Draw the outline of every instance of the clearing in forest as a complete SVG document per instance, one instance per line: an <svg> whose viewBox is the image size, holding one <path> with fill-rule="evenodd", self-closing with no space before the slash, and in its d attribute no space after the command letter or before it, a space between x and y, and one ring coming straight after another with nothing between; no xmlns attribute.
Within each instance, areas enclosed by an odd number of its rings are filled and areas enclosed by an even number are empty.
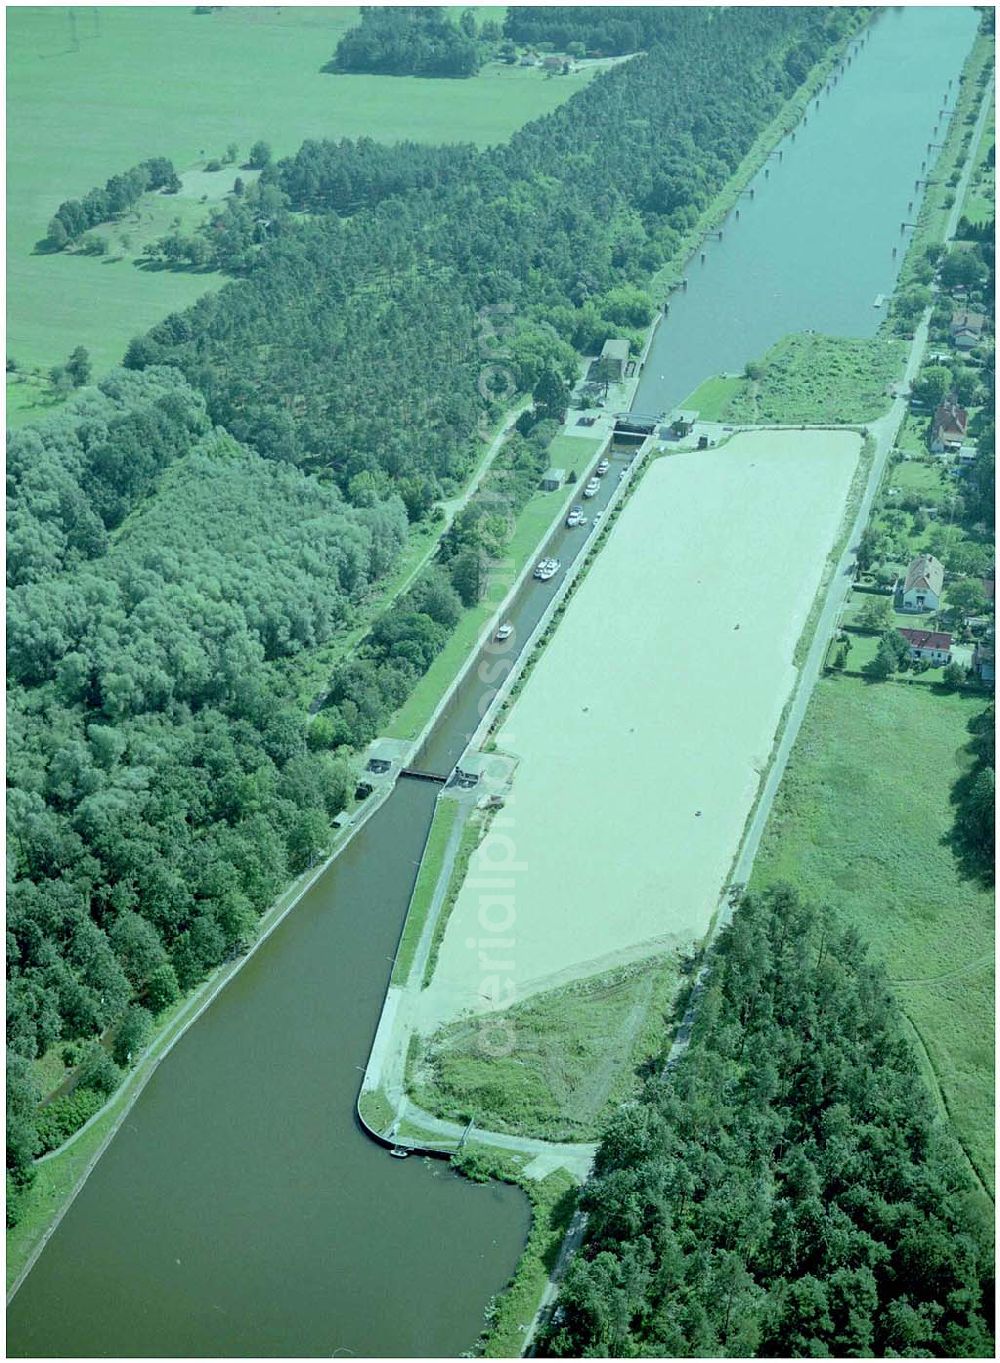
<svg viewBox="0 0 1000 1363"><path fill-rule="evenodd" d="M103 6L96 8L15 8L7 11L8 144L8 353L25 369L62 364L77 344L87 347L98 376L120 361L129 340L223 281L217 274L137 269L135 263L145 241L169 232L175 216L186 233L228 194L253 141L267 140L276 158L294 153L306 138L370 137L381 141L472 142L483 147L505 141L523 123L548 113L589 82L597 66L552 79L540 70L488 63L474 79L452 80L322 73L342 34L358 20L352 7L220 7L199 15L192 7ZM202 181L195 196L149 196L108 232L110 251L103 257L33 254L57 207L151 156L169 156L187 184ZM49 398L45 384L30 378L7 385L14 420L41 415ZM212 174L184 175L225 153L230 142L239 148L238 162Z"/></svg>
<svg viewBox="0 0 1000 1363"><path fill-rule="evenodd" d="M838 533L861 442L852 432L747 432L717 450L668 456L651 465L497 735L497 747L521 758L509 799L471 860L470 871L453 911L433 981L423 996L422 1032L469 1010L485 1011L625 961L685 947L705 935L795 679L793 654Z"/></svg>

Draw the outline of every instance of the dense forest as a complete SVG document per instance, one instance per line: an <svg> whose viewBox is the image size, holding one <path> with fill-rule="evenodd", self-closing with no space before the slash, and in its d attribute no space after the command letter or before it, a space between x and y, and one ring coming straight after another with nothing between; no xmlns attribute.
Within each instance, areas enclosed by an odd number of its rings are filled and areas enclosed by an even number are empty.
<svg viewBox="0 0 1000 1363"><path fill-rule="evenodd" d="M122 370L45 422L9 438L9 662L8 1165L17 1184L30 1178L32 1157L94 1109L158 1012L251 937L257 917L289 877L319 856L353 783L344 756L376 734L441 647L463 606L475 601L545 463L545 450L583 353L592 354L609 335L633 335L653 314L642 285L673 251L797 81L796 69L859 23L863 10L664 10L659 42L499 148L376 149L368 142L311 143L234 198L210 229L212 247L239 278L130 343ZM310 726L274 664L336 638L359 619L371 590L394 568L408 531L467 475L488 432L518 391L535 397L482 491L449 531L438 558L334 672L326 711ZM38 1112L32 1060L58 1045L84 1071L75 1109ZM104 1036L113 1054L79 1051Z"/></svg>
<svg viewBox="0 0 1000 1363"><path fill-rule="evenodd" d="M572 51L575 45L580 45L589 56L611 56L629 54L663 40L669 40L670 22L665 7L583 6L513 6L508 8L503 27L504 37L529 47L550 46L562 51Z"/></svg>
<svg viewBox="0 0 1000 1363"><path fill-rule="evenodd" d="M541 1342L541 1353L558 1356L737 1357L992 1357L993 1268L987 1228L973 1208L970 1182L960 1152L926 1096L888 984L853 931L843 932L828 913L800 902L793 891L778 888L745 900L720 938L688 1047L669 1074L649 1079L642 1099L613 1118L582 1199L589 1219L584 1244L567 1274L553 1321Z"/></svg>
<svg viewBox="0 0 1000 1363"><path fill-rule="evenodd" d="M343 762L307 744L305 717L275 692L266 663L326 640L350 619L369 587L391 569L406 538L407 515L398 497L367 507L349 507L334 487L247 450L206 420L203 401L173 369L138 374L120 372L45 422L16 433L9 440L8 481L13 500L8 605L8 842L7 983L8 1097L17 1120L8 1125L8 1164L22 1181L40 1144L33 1115L37 1095L27 1062L60 1041L75 1064L81 1043L124 1025L129 1036L252 936L254 923L291 874L309 865L328 843L329 824L354 787ZM93 1094L114 1085L107 1056ZM82 1094L73 1112L84 1117L95 1098Z"/></svg>
<svg viewBox="0 0 1000 1363"><path fill-rule="evenodd" d="M327 69L334 72L362 72L387 75L410 75L434 77L468 77L475 74L481 63L474 10L464 10L457 24L453 23L447 11L438 6L401 7L397 6L374 7L362 6L360 24L343 35Z"/></svg>

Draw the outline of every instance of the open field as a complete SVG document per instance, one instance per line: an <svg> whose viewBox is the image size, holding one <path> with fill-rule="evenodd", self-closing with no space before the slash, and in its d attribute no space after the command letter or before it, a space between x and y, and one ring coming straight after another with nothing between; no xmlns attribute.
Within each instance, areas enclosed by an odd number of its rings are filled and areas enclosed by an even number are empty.
<svg viewBox="0 0 1000 1363"><path fill-rule="evenodd" d="M993 985L994 907L990 890L962 876L948 839L956 812L950 801L954 784L970 765L968 722L984 709L985 697L894 683L871 685L857 679L830 677L819 682L765 833L752 878L754 887L786 880L809 898L828 903L856 927L886 964L904 1008L925 1047L955 1129L984 1183L993 1192Z"/></svg>
<svg viewBox="0 0 1000 1363"><path fill-rule="evenodd" d="M642 962L537 995L504 1013L510 1040L509 1054L482 1049L482 1021L473 1018L449 1025L431 1038L411 1077L407 1090L419 1105L438 1116L461 1121L475 1120L480 1127L561 1141L597 1140L610 1111L639 1092L641 1066L667 1048L666 1025L679 980L678 962L673 959Z"/></svg>
<svg viewBox="0 0 1000 1363"><path fill-rule="evenodd" d="M756 377L743 379L722 408L722 419L736 422L857 424L884 415L891 403L889 391L902 372L905 361L905 343L879 335L865 339L831 337L811 332L787 336L770 349L757 365Z"/></svg>
<svg viewBox="0 0 1000 1363"><path fill-rule="evenodd" d="M838 531L861 442L848 432L753 432L711 452L677 454L649 468L497 736L497 748L522 758L506 806L477 850L450 922L433 982L422 997L422 1033L470 1009L484 1011L633 959L685 948L705 934L735 850L795 674L791 659ZM503 987L485 990L476 962L484 918L503 920ZM495 894L497 877L508 894Z"/></svg>
<svg viewBox="0 0 1000 1363"><path fill-rule="evenodd" d="M443 80L323 74L320 69L357 16L354 8L291 7L231 8L197 16L191 7L125 7L91 9L25 8L8 11L8 351L25 367L51 367L81 343L89 349L98 374L119 361L129 339L222 281L211 275L138 270L132 262L150 226L142 215L177 216L204 215L201 193L219 196L231 187L234 167L206 176L202 166L235 141L243 158L254 139L266 138L276 157L291 153L308 137L371 137L382 140L471 141L483 146L504 140L520 125L551 110L592 79L594 66L556 80L535 69L489 65L473 80ZM112 232L132 237L129 247L104 258L31 254L59 203L154 154L170 156L192 191L173 200L150 195L141 203L139 224L123 221ZM267 72L247 99L247 72ZM27 393L18 392L15 410L25 411Z"/></svg>

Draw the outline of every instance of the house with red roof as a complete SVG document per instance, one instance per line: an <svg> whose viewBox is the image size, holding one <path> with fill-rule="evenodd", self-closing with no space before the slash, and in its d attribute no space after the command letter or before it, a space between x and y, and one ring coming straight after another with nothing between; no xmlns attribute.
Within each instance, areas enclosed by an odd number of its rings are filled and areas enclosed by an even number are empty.
<svg viewBox="0 0 1000 1363"><path fill-rule="evenodd" d="M915 661L926 661L938 666L951 662L952 635L946 632L901 628L899 632L909 646L911 659Z"/></svg>
<svg viewBox="0 0 1000 1363"><path fill-rule="evenodd" d="M932 424L931 439L931 450L936 453L956 453L964 442L968 424L968 411L959 405L954 395L950 395L937 407Z"/></svg>

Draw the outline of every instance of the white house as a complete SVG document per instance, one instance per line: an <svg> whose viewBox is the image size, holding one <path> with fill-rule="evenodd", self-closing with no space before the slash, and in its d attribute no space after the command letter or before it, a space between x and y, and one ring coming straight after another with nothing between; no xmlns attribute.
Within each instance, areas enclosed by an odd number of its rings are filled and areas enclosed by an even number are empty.
<svg viewBox="0 0 1000 1363"><path fill-rule="evenodd" d="M897 609L909 612L933 611L939 607L942 592L944 572L943 565L930 554L920 554L910 563L905 578L896 583Z"/></svg>

